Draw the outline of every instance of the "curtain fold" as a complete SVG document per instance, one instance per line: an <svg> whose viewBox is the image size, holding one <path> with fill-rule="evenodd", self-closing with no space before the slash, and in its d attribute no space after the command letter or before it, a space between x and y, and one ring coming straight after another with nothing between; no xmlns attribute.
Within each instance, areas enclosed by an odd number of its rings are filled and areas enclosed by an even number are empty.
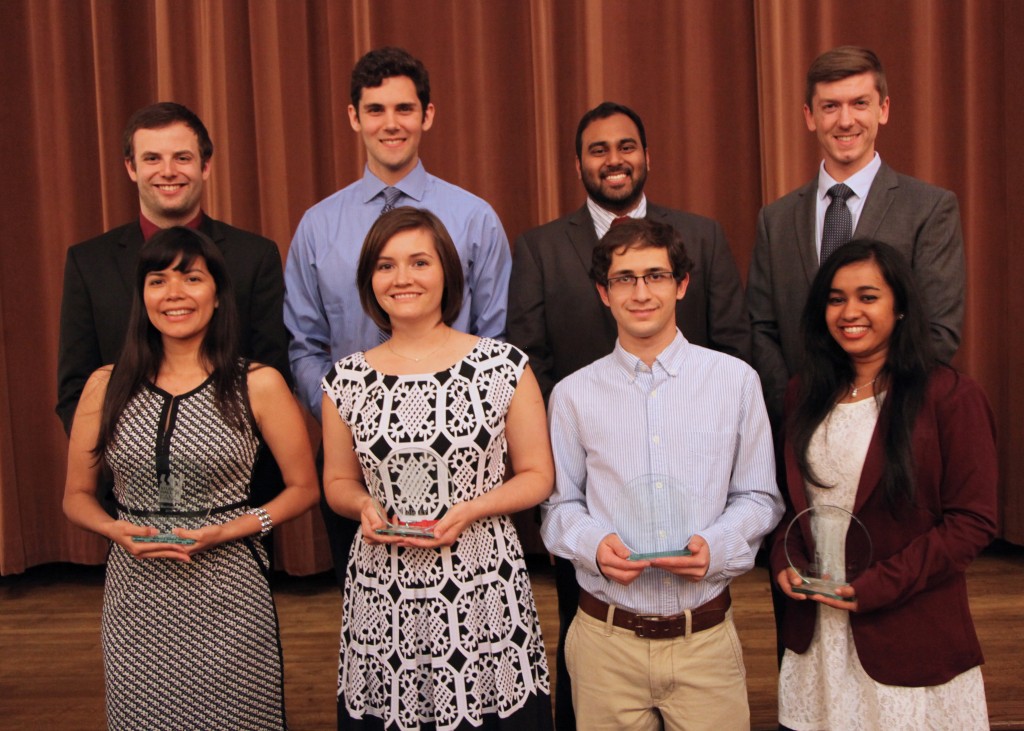
<svg viewBox="0 0 1024 731"><path fill-rule="evenodd" d="M5 62L0 65L0 133L8 165L0 197L0 575L55 561L100 563L106 555L102 540L69 526L61 512L66 439L53 412L62 270L67 247L138 216L137 191L124 172L121 131L132 111L157 100L176 100L195 110L209 127L216 148L203 208L213 216L273 238L285 258L292 233L306 208L360 176L366 158L347 116L350 67L370 47L399 44L423 60L430 72L437 116L420 149L428 170L489 200L501 218L509 238L579 207L585 198L574 167L574 129L582 112L607 98L631 105L646 122L651 160L647 194L655 202L719 219L745 277L759 208L811 178L820 159L802 116L804 73L818 52L845 42L875 48L887 67L892 101L891 122L879 133L878 150L894 168L956 191L962 208L968 267L967 322L957 365L980 381L991 398L1000 435L1003 536L1024 544L1024 458L1016 448L1022 434L1024 336L1009 320L1024 294L1016 284L1024 270L1023 219L1012 176L1024 161L1024 144L1011 134L1024 90L1024 4L994 0L866 0L855 5L831 0L406 0L136 0L3 0L0 21L5 31ZM329 559L318 514L311 513L278 531L277 565L296 575L326 570Z"/></svg>

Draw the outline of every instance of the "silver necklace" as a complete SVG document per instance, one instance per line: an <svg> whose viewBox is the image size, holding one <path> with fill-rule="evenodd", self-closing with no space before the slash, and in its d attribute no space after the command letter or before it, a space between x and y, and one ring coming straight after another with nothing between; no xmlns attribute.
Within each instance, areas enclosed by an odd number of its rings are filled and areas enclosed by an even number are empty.
<svg viewBox="0 0 1024 731"><path fill-rule="evenodd" d="M448 328L445 337L439 345L427 353L419 357L408 356L398 352L393 348L391 339L387 340L386 344L388 348L394 355L407 360L418 363L430 357L442 349L447 343L452 331L451 328Z"/></svg>
<svg viewBox="0 0 1024 731"><path fill-rule="evenodd" d="M856 398L860 389L869 387L873 385L878 379L878 374L872 380L866 383L859 386L851 382L850 394L850 398Z"/></svg>

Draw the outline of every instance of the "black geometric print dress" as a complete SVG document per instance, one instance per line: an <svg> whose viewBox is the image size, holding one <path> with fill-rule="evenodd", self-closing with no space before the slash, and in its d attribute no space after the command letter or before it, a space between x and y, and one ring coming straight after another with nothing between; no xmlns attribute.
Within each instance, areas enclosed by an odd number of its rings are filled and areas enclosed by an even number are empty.
<svg viewBox="0 0 1024 731"><path fill-rule="evenodd" d="M115 543L108 556L102 624L108 724L110 729L193 729L230 731L285 728L282 664L276 611L267 579L267 556L260 542L253 537L227 543L193 556L190 564L167 559L136 560ZM250 478L259 440L250 427L241 433L224 421L214 403L214 387L209 380L191 392L175 397L151 385L141 390L129 403L119 422L116 437L105 456L115 475L115 493L121 518L146 525L137 514L156 503L158 453L170 458L165 462L187 496L206 483L211 489L209 524L227 522L246 510Z"/></svg>
<svg viewBox="0 0 1024 731"><path fill-rule="evenodd" d="M549 677L538 617L519 539L509 516L497 516L470 523L452 547L425 549L365 544L358 535L350 550L344 598L339 675L339 727L403 729L547 729L551 724ZM514 347L484 337L466 357L444 372L418 375L385 375L368 366L361 352L340 360L325 378L322 385L351 431L369 492L388 510L405 503L423 507L427 518L438 519L449 506L476 497L502 484L505 471L505 416L527 358ZM430 493L407 494L418 481L403 481L398 474L422 468L429 474Z"/></svg>

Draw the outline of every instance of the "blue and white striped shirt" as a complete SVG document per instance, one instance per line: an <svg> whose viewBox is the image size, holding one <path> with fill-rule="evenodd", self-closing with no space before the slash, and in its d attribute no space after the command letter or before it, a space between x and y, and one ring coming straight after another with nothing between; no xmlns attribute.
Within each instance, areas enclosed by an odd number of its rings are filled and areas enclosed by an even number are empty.
<svg viewBox="0 0 1024 731"><path fill-rule="evenodd" d="M580 586L599 599L634 612L669 616L701 605L723 592L731 578L750 570L762 538L772 530L783 515L783 503L776 484L771 432L757 375L748 365L733 357L691 344L678 332L672 343L660 354L651 368L617 344L612 353L562 380L551 394L549 420L556 470L556 489L543 508L542 536L549 551L573 560ZM627 587L604 578L596 564L597 546L608 534L634 531L644 519L650 519L642 532L656 542L655 550L685 547L692 535L699 534L709 544L710 564L704 580L694 583L663 570L649 568ZM645 475L667 476L650 480L646 499L626 487Z"/></svg>

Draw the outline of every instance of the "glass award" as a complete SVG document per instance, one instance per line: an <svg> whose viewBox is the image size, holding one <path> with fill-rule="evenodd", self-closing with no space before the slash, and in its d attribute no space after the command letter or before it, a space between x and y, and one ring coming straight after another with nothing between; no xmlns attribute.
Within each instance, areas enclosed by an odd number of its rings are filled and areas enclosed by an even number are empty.
<svg viewBox="0 0 1024 731"><path fill-rule="evenodd" d="M389 525L376 530L377 534L431 538L433 530L439 519L443 508L449 504L449 471L443 458L429 448L403 448L390 453L381 463L379 471L384 498L383 506L375 501L378 513ZM388 519L388 509L394 516L394 520Z"/></svg>
<svg viewBox="0 0 1024 731"><path fill-rule="evenodd" d="M858 518L845 509L829 505L822 505L805 509L793 519L787 529L784 543L788 563L801 578L803 584L792 587L794 592L809 595L821 595L835 599L848 600L837 593L837 589L848 584L855 579L872 563L872 543L868 530ZM790 549L790 534L799 523L803 530L807 554L806 560L794 555Z"/></svg>
<svg viewBox="0 0 1024 731"><path fill-rule="evenodd" d="M639 476L631 480L620 490L616 504L614 526L619 537L631 552L629 560L641 561L655 558L692 555L687 546L689 539L705 525L708 513L705 500L684 490L680 482L668 475L651 473Z"/></svg>
<svg viewBox="0 0 1024 731"><path fill-rule="evenodd" d="M209 480L193 471L186 471L167 457L162 459L158 456L157 462L156 483L133 498L132 504L124 509L128 520L136 525L156 527L159 534L152 536L133 536L132 541L143 543L169 543L183 545L195 544L194 539L180 537L171 532L175 528L194 530L204 526L211 510L211 490Z"/></svg>

